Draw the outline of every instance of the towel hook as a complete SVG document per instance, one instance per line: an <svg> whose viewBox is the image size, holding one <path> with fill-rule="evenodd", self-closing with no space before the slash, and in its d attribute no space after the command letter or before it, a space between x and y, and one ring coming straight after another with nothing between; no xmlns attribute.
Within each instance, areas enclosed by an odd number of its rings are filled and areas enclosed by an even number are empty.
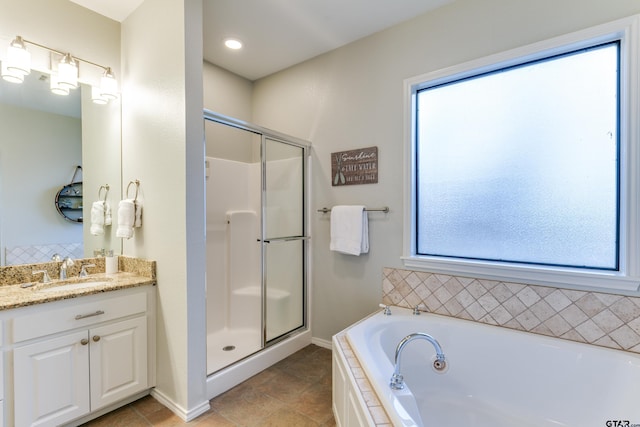
<svg viewBox="0 0 640 427"><path fill-rule="evenodd" d="M105 184L105 185L100 186L98 193L98 199L102 199L103 202L107 203L106 202L110 187L109 184ZM103 199L101 196L101 194L103 189L105 190L104 195Z"/></svg>
<svg viewBox="0 0 640 427"><path fill-rule="evenodd" d="M138 193L140 182L140 181L136 179L137 180L130 181L127 187L126 195L128 199L129 197L129 190L132 184L136 185L135 186L135 192L134 201L137 201Z"/></svg>

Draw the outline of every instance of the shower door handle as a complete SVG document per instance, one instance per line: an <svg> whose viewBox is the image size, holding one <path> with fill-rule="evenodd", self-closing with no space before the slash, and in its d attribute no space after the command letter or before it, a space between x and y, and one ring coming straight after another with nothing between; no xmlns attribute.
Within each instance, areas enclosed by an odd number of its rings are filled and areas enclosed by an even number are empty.
<svg viewBox="0 0 640 427"><path fill-rule="evenodd" d="M278 243L294 241L302 240L306 240L310 239L310 236L290 236L292 237L287 237L273 238L261 240L262 239L257 239L258 242L271 243Z"/></svg>

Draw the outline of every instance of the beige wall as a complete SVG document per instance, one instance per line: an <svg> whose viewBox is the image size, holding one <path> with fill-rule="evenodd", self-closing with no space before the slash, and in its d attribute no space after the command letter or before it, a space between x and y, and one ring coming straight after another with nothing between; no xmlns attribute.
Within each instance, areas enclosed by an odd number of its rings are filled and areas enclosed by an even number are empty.
<svg viewBox="0 0 640 427"><path fill-rule="evenodd" d="M203 90L204 108L215 112L246 121L251 122L252 105L253 83L250 81L205 61L203 64Z"/></svg>
<svg viewBox="0 0 640 427"><path fill-rule="evenodd" d="M124 254L155 260L157 264L158 323L157 328L157 386L154 394L181 416L190 418L208 407L205 391L206 378L204 200L204 155L202 115L202 55L201 2L196 0L185 2L154 0L145 2L122 23L123 100L123 184L136 179L140 180L139 196L143 204L143 226L136 230L133 238L124 242Z"/></svg>
<svg viewBox="0 0 640 427"><path fill-rule="evenodd" d="M324 340L375 309L382 298L382 267L401 267L402 242L403 142L403 80L407 78L640 12L640 2L633 0L562 0L525 1L521 0L458 0L453 4L266 78L255 82L253 121L257 124L313 141L312 243L313 247L313 336ZM369 213L370 253L359 258L329 252L329 217L315 212L319 208L339 204L362 204L373 207L390 206L390 214ZM333 188L330 181L330 152L378 145L379 151L379 184Z"/></svg>

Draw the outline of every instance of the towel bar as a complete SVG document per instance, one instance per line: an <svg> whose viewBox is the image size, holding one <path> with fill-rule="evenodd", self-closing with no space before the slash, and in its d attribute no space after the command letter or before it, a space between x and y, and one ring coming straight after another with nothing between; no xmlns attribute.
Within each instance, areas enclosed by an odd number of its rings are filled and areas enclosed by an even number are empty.
<svg viewBox="0 0 640 427"><path fill-rule="evenodd" d="M363 210L368 211L377 211L387 213L390 211L389 207L386 206L382 208L366 208ZM330 208L323 207L322 209L318 209L317 212L326 213L332 212Z"/></svg>

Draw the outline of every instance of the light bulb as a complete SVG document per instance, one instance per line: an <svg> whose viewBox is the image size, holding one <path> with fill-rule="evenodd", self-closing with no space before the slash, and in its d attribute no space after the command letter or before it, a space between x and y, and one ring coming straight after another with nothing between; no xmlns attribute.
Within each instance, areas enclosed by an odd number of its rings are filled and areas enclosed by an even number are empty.
<svg viewBox="0 0 640 427"><path fill-rule="evenodd" d="M241 49L243 45L242 42L236 39L226 39L224 42L225 46L230 49L235 50Z"/></svg>
<svg viewBox="0 0 640 427"><path fill-rule="evenodd" d="M23 39L18 35L11 43L7 50L6 63L6 68L8 72L20 73L27 76L30 72L31 53L26 48Z"/></svg>
<svg viewBox="0 0 640 427"><path fill-rule="evenodd" d="M105 72L101 79L101 87L100 85L101 96L108 100L112 100L117 98L118 87L117 86L117 81L114 77L113 72L109 66L105 71Z"/></svg>
<svg viewBox="0 0 640 427"><path fill-rule="evenodd" d="M60 85L58 76L55 74L51 74L50 79L50 90L55 94L64 96L69 95L69 91L70 89L66 86L64 86Z"/></svg>
<svg viewBox="0 0 640 427"><path fill-rule="evenodd" d="M4 60L1 67L1 76L5 81L18 84L24 82L24 74L8 68Z"/></svg>
<svg viewBox="0 0 640 427"><path fill-rule="evenodd" d="M58 65L58 81L59 85L72 89L77 88L78 71L77 62L70 54L65 54Z"/></svg>
<svg viewBox="0 0 640 427"><path fill-rule="evenodd" d="M102 97L101 91L102 93L101 88L96 86L92 86L92 99L93 103L99 104L102 105L107 104L109 100L103 96Z"/></svg>

